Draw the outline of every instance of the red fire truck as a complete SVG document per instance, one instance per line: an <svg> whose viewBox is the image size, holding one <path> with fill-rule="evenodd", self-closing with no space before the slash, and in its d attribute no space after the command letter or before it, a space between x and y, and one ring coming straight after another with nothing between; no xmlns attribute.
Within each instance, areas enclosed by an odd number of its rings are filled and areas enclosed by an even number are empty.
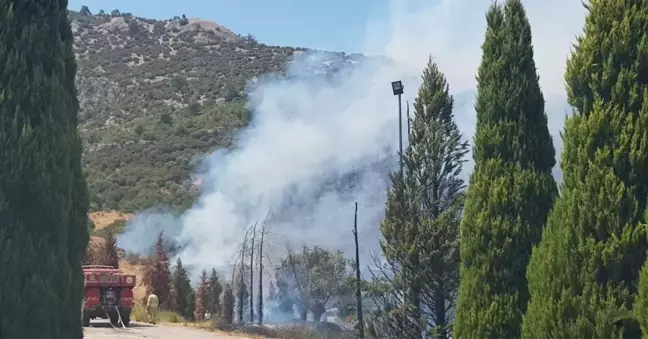
<svg viewBox="0 0 648 339"><path fill-rule="evenodd" d="M82 323L84 327L89 326L91 319L99 318L108 319L115 326L119 325L120 319L123 326L128 327L130 322L130 314L134 304L133 289L136 283L136 277L133 275L121 274L119 270L111 266L97 265L88 265L83 267L84 276L85 280Z"/></svg>

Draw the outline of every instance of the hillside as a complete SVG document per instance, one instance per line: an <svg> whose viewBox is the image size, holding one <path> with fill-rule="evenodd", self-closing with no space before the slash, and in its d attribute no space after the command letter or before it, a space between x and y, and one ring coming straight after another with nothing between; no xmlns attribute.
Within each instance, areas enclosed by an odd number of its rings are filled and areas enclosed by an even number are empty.
<svg viewBox="0 0 648 339"><path fill-rule="evenodd" d="M213 22L179 17L167 20L144 19L115 11L109 15L92 15L88 12L71 12L70 17L75 40L74 47L78 62L77 84L80 103L80 130L84 140L84 165L88 180L92 210L135 211L162 204L185 209L199 192L199 181L191 175L203 156L219 148L234 146L235 132L247 124L251 114L246 110L245 85L266 73L283 73L287 62L304 53L306 49L263 45L250 36L241 36ZM329 53L332 61L344 62L351 57L340 53ZM333 70L338 66L323 59L321 66Z"/></svg>

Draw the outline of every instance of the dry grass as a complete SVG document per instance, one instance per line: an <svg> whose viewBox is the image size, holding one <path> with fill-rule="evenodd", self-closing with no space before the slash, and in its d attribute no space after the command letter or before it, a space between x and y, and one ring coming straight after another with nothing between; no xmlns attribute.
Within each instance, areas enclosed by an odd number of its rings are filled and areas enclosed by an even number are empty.
<svg viewBox="0 0 648 339"><path fill-rule="evenodd" d="M164 323L179 324L186 323L186 320L176 313L171 311L165 310L160 310L158 313L158 319L157 319L159 323ZM142 305L137 303L133 309L131 313L131 319L132 319L138 322L148 322L148 317L145 309Z"/></svg>
<svg viewBox="0 0 648 339"><path fill-rule="evenodd" d="M101 246L105 243L105 239L101 237L95 236L90 236L89 243L94 246Z"/></svg>
<svg viewBox="0 0 648 339"><path fill-rule="evenodd" d="M134 299L137 301L143 300L146 295L146 286L141 283L143 278L144 271L144 267L141 265L135 265L131 264L125 260L119 260L120 270L123 274L128 274L135 275L136 279L136 285L133 291L134 295Z"/></svg>
<svg viewBox="0 0 648 339"><path fill-rule="evenodd" d="M95 226L95 230L99 230L106 227L110 225L116 221L123 220L130 220L133 215L128 213L124 213L116 211L101 211L99 212L93 212L88 214L89 219L93 222Z"/></svg>

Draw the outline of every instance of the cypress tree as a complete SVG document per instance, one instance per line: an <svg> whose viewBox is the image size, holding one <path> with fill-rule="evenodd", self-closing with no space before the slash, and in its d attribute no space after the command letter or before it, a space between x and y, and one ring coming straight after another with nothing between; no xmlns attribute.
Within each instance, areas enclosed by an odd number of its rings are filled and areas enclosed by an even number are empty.
<svg viewBox="0 0 648 339"><path fill-rule="evenodd" d="M119 255L117 245L117 241L114 232L109 231L105 239L105 241L100 247L98 253L98 260L97 264L106 265L119 269Z"/></svg>
<svg viewBox="0 0 648 339"><path fill-rule="evenodd" d="M81 142L77 130L78 100L75 86L76 64L72 48L73 38L67 15L67 1L22 1L0 0L0 100L0 270L0 338L79 338L83 336L81 324L81 305L83 294L83 276L81 267L89 237L87 216L88 204L87 189L81 166Z"/></svg>
<svg viewBox="0 0 648 339"><path fill-rule="evenodd" d="M626 316L631 311L640 270L646 256L646 201L648 190L648 52L648 1L590 0L583 34L578 39L567 65L565 77L569 103L574 109L574 114L566 119L563 135L564 149L562 156L563 181L561 194L550 216L541 242L533 252L528 271L531 299L523 323L524 338L544 338L546 333L558 338L640 338L638 323Z"/></svg>
<svg viewBox="0 0 648 339"><path fill-rule="evenodd" d="M640 327L641 332L644 338L648 337L648 263L644 263L640 274L637 295L633 304L633 310L635 319L637 320Z"/></svg>
<svg viewBox="0 0 648 339"><path fill-rule="evenodd" d="M504 4L492 4L487 13L487 24L481 64L478 71L476 109L477 123L473 149L475 168L470 180L461 227L461 277L453 338L520 338L520 322L528 300L528 293L525 275L532 246L540 240L542 229L557 193L557 188L551 172L555 162L555 150L548 130L543 95L540 89L534 61L530 27L524 8L519 0L509 0Z"/></svg>

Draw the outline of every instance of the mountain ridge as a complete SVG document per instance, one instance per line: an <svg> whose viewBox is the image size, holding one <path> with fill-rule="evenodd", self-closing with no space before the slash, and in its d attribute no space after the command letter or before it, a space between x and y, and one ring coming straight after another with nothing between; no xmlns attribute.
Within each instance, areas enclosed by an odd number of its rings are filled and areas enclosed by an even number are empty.
<svg viewBox="0 0 648 339"><path fill-rule="evenodd" d="M218 149L235 147L235 134L247 125L251 114L246 105L246 86L267 74L284 75L292 62L315 51L304 48L270 46L259 42L251 35L240 35L212 21L179 17L165 20L147 19L114 10L110 15L92 15L86 7L79 12L69 11L71 26L75 38L74 49L78 64L77 83L80 104L79 129L84 141L84 170L87 176L90 193L91 210L118 210L127 212L146 209L160 204L183 210L192 204L200 191L199 179L191 174L203 157ZM338 52L317 51L309 71L315 76L335 73L349 64L355 64L365 59L363 55Z"/></svg>

